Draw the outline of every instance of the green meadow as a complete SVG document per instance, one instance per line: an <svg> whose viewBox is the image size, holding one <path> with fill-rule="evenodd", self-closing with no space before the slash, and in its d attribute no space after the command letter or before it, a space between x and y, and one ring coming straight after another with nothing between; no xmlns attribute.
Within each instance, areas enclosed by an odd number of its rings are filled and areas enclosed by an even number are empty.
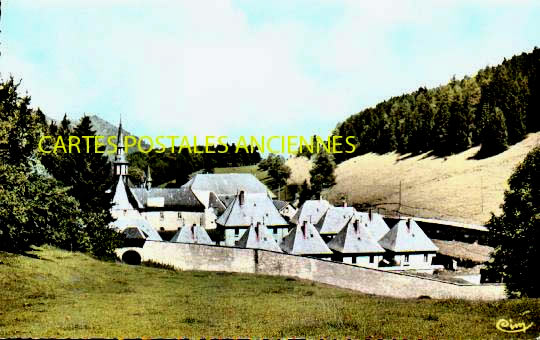
<svg viewBox="0 0 540 340"><path fill-rule="evenodd" d="M540 335L540 299L534 299L481 302L456 300L402 299L378 297L291 278L212 272L182 271L146 266L131 266L119 263L99 261L85 254L68 252L49 247L41 247L23 256L0 252L0 337L268 337L339 337L365 338L369 336L389 338L470 338L474 339L505 338L511 335L500 332L495 326L498 319L503 318L536 323L526 333L512 333L513 337L534 338Z"/></svg>

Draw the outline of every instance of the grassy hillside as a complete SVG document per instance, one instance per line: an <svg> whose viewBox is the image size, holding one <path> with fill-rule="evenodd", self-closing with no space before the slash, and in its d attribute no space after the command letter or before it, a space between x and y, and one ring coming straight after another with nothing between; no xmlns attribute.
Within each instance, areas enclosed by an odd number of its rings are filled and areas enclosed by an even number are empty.
<svg viewBox="0 0 540 340"><path fill-rule="evenodd" d="M505 335L494 328L498 318L509 318L539 322L540 300L536 299L493 302L473 302L454 300L405 300L369 296L341 289L280 277L204 272L180 272L164 269L100 262L80 253L72 253L45 247L33 252L33 257L0 253L0 337L178 337L182 336L207 337L269 336L351 337L358 338L369 336L408 338L499 338ZM537 337L540 327L536 325L525 334L516 334L517 337ZM532 311L524 317L519 315L526 310Z"/></svg>
<svg viewBox="0 0 540 340"><path fill-rule="evenodd" d="M425 154L409 157L391 153L380 155L370 153L350 159L340 164L336 170L337 184L326 196L335 203L340 203L343 196L347 197L348 204L367 204L376 205L389 210L397 210L400 199L400 181L401 183L401 212L417 216L441 218L472 223L485 223L489 218L491 212L499 213L508 179L515 167L535 145L540 144L540 133L528 134L526 139L504 152L492 157L478 160L470 158L477 153L479 147L472 148L459 154L447 157L435 157ZM293 170L291 182L300 183L309 176L310 163L304 158L289 159L287 163Z"/></svg>

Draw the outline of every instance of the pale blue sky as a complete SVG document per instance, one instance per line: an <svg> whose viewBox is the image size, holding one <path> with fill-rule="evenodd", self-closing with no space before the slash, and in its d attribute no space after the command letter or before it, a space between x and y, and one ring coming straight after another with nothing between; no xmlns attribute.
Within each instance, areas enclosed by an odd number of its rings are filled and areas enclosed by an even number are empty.
<svg viewBox="0 0 540 340"><path fill-rule="evenodd" d="M503 59L540 45L540 1L380 1L280 0L264 1L242 0L233 1L51 0L8 0L2 2L0 71L3 78L13 74L32 97L32 103L54 118L60 118L64 112L78 118L84 113L95 113L112 122L117 122L120 112L127 129L139 135L295 135L328 134L337 123L350 115L389 97L414 90L421 86L433 87L447 82L453 76L473 75L479 68L500 63Z"/></svg>

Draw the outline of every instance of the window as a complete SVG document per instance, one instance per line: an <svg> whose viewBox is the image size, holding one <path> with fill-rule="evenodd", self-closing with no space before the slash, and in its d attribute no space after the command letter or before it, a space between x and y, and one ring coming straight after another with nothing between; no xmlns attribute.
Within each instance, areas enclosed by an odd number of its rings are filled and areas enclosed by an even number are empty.
<svg viewBox="0 0 540 340"><path fill-rule="evenodd" d="M404 256L404 262L407 263L409 262L409 255L407 254L405 255Z"/></svg>
<svg viewBox="0 0 540 340"><path fill-rule="evenodd" d="M164 227L160 227L160 231L165 231L165 228Z"/></svg>
<svg viewBox="0 0 540 340"><path fill-rule="evenodd" d="M350 259L352 259L352 264L356 264L357 260L357 258L358 257L354 256Z"/></svg>
<svg viewBox="0 0 540 340"><path fill-rule="evenodd" d="M370 255L369 262L369 263L373 264L371 263L374 263L374 255Z"/></svg>
<svg viewBox="0 0 540 340"><path fill-rule="evenodd" d="M428 254L424 254L424 262L428 262Z"/></svg>
<svg viewBox="0 0 540 340"><path fill-rule="evenodd" d="M177 217L179 219L183 218L182 217L182 213L180 212L178 212Z"/></svg>
<svg viewBox="0 0 540 340"><path fill-rule="evenodd" d="M160 212L160 219L162 219L163 221L164 217L164 212Z"/></svg>
<svg viewBox="0 0 540 340"><path fill-rule="evenodd" d="M273 229L273 234L278 234L278 229L276 228Z"/></svg>
<svg viewBox="0 0 540 340"><path fill-rule="evenodd" d="M239 230L240 229L236 228L234 230L234 235L237 236L239 235Z"/></svg>

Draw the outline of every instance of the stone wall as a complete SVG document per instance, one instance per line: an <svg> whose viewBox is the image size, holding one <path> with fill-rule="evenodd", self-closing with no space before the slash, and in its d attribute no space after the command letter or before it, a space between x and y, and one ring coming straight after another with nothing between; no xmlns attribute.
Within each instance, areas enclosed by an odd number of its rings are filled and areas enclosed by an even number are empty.
<svg viewBox="0 0 540 340"><path fill-rule="evenodd" d="M299 278L350 289L369 294L403 298L417 298L421 296L428 296L432 298L455 298L466 299L495 300L504 298L504 287L500 285L475 285L451 283L433 279L423 278L402 273L395 273L336 262L259 250L214 246L147 241L140 251L143 261L151 260L155 262L171 265L182 270L223 271L232 272L287 276ZM118 253L121 258L121 250L119 249Z"/></svg>

